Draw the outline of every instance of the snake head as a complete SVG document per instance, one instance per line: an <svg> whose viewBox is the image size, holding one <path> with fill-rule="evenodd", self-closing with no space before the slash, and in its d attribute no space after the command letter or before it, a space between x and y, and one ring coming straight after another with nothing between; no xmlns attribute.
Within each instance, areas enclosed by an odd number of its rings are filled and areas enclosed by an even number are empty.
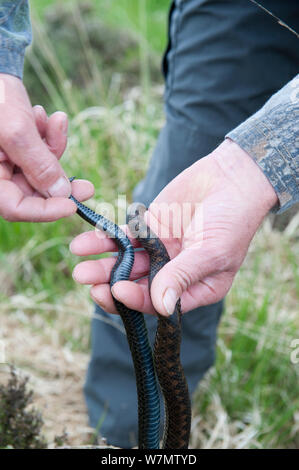
<svg viewBox="0 0 299 470"><path fill-rule="evenodd" d="M144 219L144 215L147 210L144 204L140 203L134 203L129 206L128 212L128 225L131 233L134 238L145 239L156 238L155 234L153 233L147 225Z"/></svg>

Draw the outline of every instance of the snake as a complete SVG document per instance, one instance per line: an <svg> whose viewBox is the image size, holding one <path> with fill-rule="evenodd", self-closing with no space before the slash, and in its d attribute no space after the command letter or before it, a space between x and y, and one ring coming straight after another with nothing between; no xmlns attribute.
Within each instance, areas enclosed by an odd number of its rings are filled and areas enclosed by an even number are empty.
<svg viewBox="0 0 299 470"><path fill-rule="evenodd" d="M188 389L188 385L180 359L182 314L180 300L177 301L174 312L171 316L166 317L157 312L157 328L153 350L149 340L144 314L131 309L112 296L115 307L123 322L132 357L136 380L138 408L138 449L160 449L160 424L161 420L159 386L162 393L164 404L164 422L162 444L162 449L188 449L191 425L191 402ZM129 238L119 226L80 202L71 194L70 199L77 205L77 214L89 224L106 233L116 244L118 248L118 253L116 261L111 272L110 283L110 289L117 282L123 280L129 280L134 263L134 248ZM150 262L149 277L149 290L155 276L170 259L167 251L163 243L147 225L144 219L145 207L141 204L134 204L134 210L128 215L128 225L130 230L138 239L141 245L148 254ZM76 178L72 177L70 182Z"/></svg>

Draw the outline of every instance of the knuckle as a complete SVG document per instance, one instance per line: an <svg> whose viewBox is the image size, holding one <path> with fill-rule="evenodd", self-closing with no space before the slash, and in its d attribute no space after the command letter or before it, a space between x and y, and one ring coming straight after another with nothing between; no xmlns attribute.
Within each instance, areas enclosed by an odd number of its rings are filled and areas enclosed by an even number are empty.
<svg viewBox="0 0 299 470"><path fill-rule="evenodd" d="M177 266L177 268L174 273L174 277L178 285L182 291L185 291L193 282L193 278L188 269L186 269L182 264L181 266Z"/></svg>
<svg viewBox="0 0 299 470"><path fill-rule="evenodd" d="M211 269L215 272L222 272L231 270L235 260L236 256L236 252L238 251L236 247L232 242L232 241L224 237L220 240L211 247L209 251L209 262Z"/></svg>
<svg viewBox="0 0 299 470"><path fill-rule="evenodd" d="M211 262L211 266L213 266L214 270L218 272L225 271L227 268L229 264L230 257L224 253L220 253L216 255L215 254Z"/></svg>
<svg viewBox="0 0 299 470"><path fill-rule="evenodd" d="M215 272L225 272L236 271L239 265L239 257L236 248L230 250L219 252L218 254L214 255L212 259L211 260L211 266L214 268Z"/></svg>
<svg viewBox="0 0 299 470"><path fill-rule="evenodd" d="M35 172L34 176L37 180L41 182L44 181L48 181L49 177L51 177L54 173L55 175L55 170L54 166L51 161L47 160L41 160L38 166L35 167Z"/></svg>
<svg viewBox="0 0 299 470"><path fill-rule="evenodd" d="M215 270L219 272L222 272L231 270L233 265L233 260L234 258L233 253L225 252L221 252L223 253L219 253L219 255L214 258L213 262L215 266Z"/></svg>

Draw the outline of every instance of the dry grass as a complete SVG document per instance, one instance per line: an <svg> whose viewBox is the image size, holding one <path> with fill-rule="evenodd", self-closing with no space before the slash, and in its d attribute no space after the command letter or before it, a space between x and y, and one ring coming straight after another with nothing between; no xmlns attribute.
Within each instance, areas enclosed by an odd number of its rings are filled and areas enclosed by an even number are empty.
<svg viewBox="0 0 299 470"><path fill-rule="evenodd" d="M1 335L5 342L6 348L6 355L11 363L15 364L19 372L30 377L29 383L34 391L34 403L42 413L45 425L44 432L48 441L52 443L55 435L61 435L66 429L70 445L79 445L90 442L93 432L88 426L85 406L82 393L82 389L88 358L88 353L72 351L67 345L62 345L59 335L60 322L64 323L63 328L73 326L76 331L75 318L66 310L60 317L53 327L43 324L42 318L39 311L33 316L26 314L26 308L16 308L15 301L17 300L19 305L26 304L26 299L19 295L17 299L12 298L11 313L1 315ZM9 370L7 366L1 365L0 370L0 383L6 382Z"/></svg>

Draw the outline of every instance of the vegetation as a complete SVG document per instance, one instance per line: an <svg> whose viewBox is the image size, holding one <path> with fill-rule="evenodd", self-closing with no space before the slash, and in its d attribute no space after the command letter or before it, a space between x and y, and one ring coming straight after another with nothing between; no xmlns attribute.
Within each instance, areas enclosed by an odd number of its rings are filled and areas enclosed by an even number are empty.
<svg viewBox="0 0 299 470"><path fill-rule="evenodd" d="M40 414L34 410L28 410L28 406L31 404L33 392L25 389L29 378L21 379L17 376L16 371L12 369L10 378L6 386L0 384L0 448L12 447L17 449L24 448L43 448L47 445L45 439L40 435L41 429L43 423Z"/></svg>
<svg viewBox="0 0 299 470"><path fill-rule="evenodd" d="M33 399L33 391L28 388L28 383L29 377L25 377L19 376L15 368L11 366L9 378L7 384L0 384L0 449L10 448L19 449L39 449L48 447L48 443L42 433L43 421L42 417L39 411L32 407ZM65 433L60 436L56 436L54 440L55 446L61 446L67 442L67 436Z"/></svg>
<svg viewBox="0 0 299 470"><path fill-rule="evenodd" d="M114 203L118 193L130 199L133 186L142 178L163 121L162 96L162 78L160 74L160 56L165 45L168 0L137 0L81 2L79 6L73 1L62 2L31 0L35 42L27 58L25 78L33 103L45 105L49 113L57 109L65 110L70 118L69 143L62 162L68 174L91 179L97 191L91 205L103 200ZM201 384L195 398L192 447L237 448L299 447L299 400L298 387L299 365L290 362L292 340L299 337L298 301L299 297L299 219L296 215L282 232L274 229L267 219L255 239L245 262L226 301L226 309L219 330L216 364ZM46 433L56 434L60 415L64 413L64 427L71 429L70 442L77 444L89 443L84 411L77 412L83 401L80 392L89 352L89 323L92 309L87 290L74 284L71 273L77 259L69 253L68 245L73 236L87 228L77 217L49 224L23 224L0 221L1 244L0 249L0 337L7 341L8 360L27 371L46 405ZM64 401L69 386L77 390L72 400ZM0 446L14 445L12 438Z"/></svg>

